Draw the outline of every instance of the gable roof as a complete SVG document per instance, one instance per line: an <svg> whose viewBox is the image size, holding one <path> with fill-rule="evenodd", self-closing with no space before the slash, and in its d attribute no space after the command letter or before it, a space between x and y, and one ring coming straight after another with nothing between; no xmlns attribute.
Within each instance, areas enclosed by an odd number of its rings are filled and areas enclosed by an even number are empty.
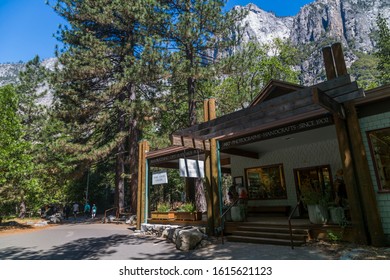
<svg viewBox="0 0 390 280"><path fill-rule="evenodd" d="M254 106L264 101L272 99L304 88L306 87L295 84L283 81L271 79L267 84L261 91L252 101L249 106L250 107Z"/></svg>

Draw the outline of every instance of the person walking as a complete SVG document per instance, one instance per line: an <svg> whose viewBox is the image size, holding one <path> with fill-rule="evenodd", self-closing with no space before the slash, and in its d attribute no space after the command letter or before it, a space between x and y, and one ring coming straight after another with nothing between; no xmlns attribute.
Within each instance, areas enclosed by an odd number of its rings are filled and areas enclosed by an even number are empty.
<svg viewBox="0 0 390 280"><path fill-rule="evenodd" d="M64 208L65 219L68 220L69 219L70 209L69 205L67 203Z"/></svg>
<svg viewBox="0 0 390 280"><path fill-rule="evenodd" d="M78 212L79 212L79 205L76 201L73 205L73 211L74 219L76 220Z"/></svg>
<svg viewBox="0 0 390 280"><path fill-rule="evenodd" d="M94 204L93 203L92 210L92 219L94 219L96 215L97 209L96 205Z"/></svg>
<svg viewBox="0 0 390 280"><path fill-rule="evenodd" d="M87 219L89 217L91 208L88 202L87 201L84 207L84 211L85 217Z"/></svg>

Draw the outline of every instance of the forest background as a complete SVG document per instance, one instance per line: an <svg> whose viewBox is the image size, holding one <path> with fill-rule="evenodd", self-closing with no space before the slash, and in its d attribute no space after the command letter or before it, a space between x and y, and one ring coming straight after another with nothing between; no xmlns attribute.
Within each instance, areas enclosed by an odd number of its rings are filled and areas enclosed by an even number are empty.
<svg viewBox="0 0 390 280"><path fill-rule="evenodd" d="M269 44L241 43L241 34L243 27L237 24L246 14L241 10L224 11L224 0L141 0L123 1L89 0L81 1L59 0L51 7L69 23L59 28L57 38L64 46L56 51L57 63L54 72L43 68L39 56L29 61L21 72L17 83L0 88L0 215L20 214L22 208L34 214L44 205L63 205L68 203L89 201L98 204L100 210L116 207L121 211L134 212L136 208L138 153L138 141L146 138L154 149L169 146L169 134L174 131L203 121L202 111L198 106L203 99L216 97L218 116L246 107L271 78L299 84L299 73L294 66L307 55L307 50L278 39ZM376 48L373 55L366 54L348 69L358 80L359 85L367 89L390 83L390 32L385 20L379 15L377 21L379 31L375 34ZM202 180L184 181L175 170L169 170L169 182L163 189L155 188L151 194L151 206L163 202L192 201L200 211L205 211L205 200ZM49 107L40 101L49 94L54 99ZM327 45L329 38L316 46Z"/></svg>

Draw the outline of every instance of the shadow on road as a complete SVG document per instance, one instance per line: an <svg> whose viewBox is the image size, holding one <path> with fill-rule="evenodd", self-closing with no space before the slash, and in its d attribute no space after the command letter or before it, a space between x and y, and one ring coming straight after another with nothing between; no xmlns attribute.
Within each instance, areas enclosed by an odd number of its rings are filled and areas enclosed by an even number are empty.
<svg viewBox="0 0 390 280"><path fill-rule="evenodd" d="M82 238L53 248L47 251L39 250L34 250L34 247L25 248L21 247L8 247L3 249L0 253L0 259L5 260L81 260L96 260L108 255L114 254L116 252L115 247L123 245L144 245L147 243L166 242L164 241L158 240L151 238L140 238L136 236L122 235L116 235L118 234L109 236L96 238ZM165 254L161 254L160 256L154 256L155 259L163 259Z"/></svg>

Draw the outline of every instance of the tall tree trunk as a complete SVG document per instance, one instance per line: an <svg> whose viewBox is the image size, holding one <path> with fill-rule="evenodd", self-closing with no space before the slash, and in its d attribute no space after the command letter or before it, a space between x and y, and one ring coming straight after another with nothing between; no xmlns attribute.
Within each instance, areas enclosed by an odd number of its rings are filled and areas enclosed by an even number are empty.
<svg viewBox="0 0 390 280"><path fill-rule="evenodd" d="M187 178L186 187L186 197L187 201L195 203L197 210L203 212L207 209L204 189L203 182L201 178ZM189 77L187 80L187 87L189 99L188 101L189 107L189 122L190 126L197 124L196 107L196 101L195 97L196 93L196 79L193 77Z"/></svg>
<svg viewBox="0 0 390 280"><path fill-rule="evenodd" d="M125 191L125 161L126 153L125 144L125 140L122 140L117 149L116 159L115 178L115 205L120 213L124 213ZM118 109L118 132L120 133L126 131L125 114L124 110ZM121 93L119 97L120 103L123 103L125 99L125 94Z"/></svg>
<svg viewBox="0 0 390 280"><path fill-rule="evenodd" d="M137 200L138 180L138 155L139 153L138 148L138 144L140 132L136 126L137 125L137 121L133 119L130 124L129 149L129 157L130 179L130 212L135 213L137 206Z"/></svg>
<svg viewBox="0 0 390 280"><path fill-rule="evenodd" d="M122 142L117 149L116 162L115 184L115 207L117 207L119 212L120 213L124 212L125 189L125 176L124 178L125 170L125 150L124 145Z"/></svg>

